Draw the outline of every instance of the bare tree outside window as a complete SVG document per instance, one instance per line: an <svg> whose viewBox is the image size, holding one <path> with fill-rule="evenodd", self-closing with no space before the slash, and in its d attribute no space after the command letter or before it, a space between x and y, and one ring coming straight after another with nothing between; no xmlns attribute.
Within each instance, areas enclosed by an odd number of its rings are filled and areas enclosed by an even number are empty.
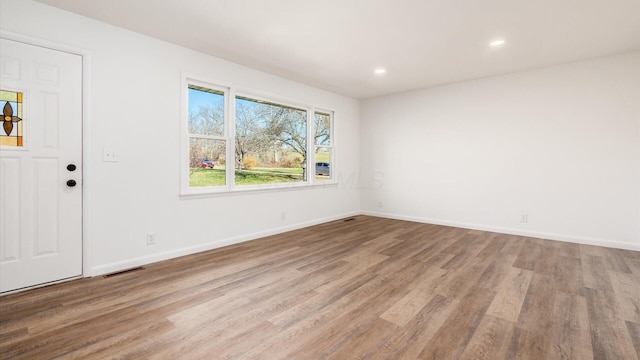
<svg viewBox="0 0 640 360"><path fill-rule="evenodd" d="M305 169L306 165L307 139L307 111L283 105L245 97L236 97L236 168L236 183L249 185L288 182L297 182L306 181Z"/></svg>

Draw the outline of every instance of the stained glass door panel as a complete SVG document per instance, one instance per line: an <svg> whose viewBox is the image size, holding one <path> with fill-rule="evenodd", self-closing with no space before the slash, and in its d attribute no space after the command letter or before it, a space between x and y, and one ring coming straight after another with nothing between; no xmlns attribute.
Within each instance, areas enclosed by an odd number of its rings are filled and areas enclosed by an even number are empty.
<svg viewBox="0 0 640 360"><path fill-rule="evenodd" d="M2 128L0 131L0 146L4 146L23 147L23 93L21 92L0 89L0 105L2 108Z"/></svg>

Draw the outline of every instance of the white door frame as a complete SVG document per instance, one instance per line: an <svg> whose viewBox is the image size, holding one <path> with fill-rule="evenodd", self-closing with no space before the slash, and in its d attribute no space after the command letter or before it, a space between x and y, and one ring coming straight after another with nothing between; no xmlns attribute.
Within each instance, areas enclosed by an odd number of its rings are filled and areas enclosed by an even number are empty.
<svg viewBox="0 0 640 360"><path fill-rule="evenodd" d="M91 53L87 50L77 48L62 44L7 31L0 29L0 37L10 40L63 52L69 53L81 56L82 60L82 167L83 171L82 176L82 255L82 273L81 277L91 277L93 274L92 268L91 243L90 231L91 225L91 215L89 211L91 201L90 197L91 191L91 160L91 144L90 119ZM39 287L43 285L37 285L29 288ZM61 283L70 279L60 281Z"/></svg>

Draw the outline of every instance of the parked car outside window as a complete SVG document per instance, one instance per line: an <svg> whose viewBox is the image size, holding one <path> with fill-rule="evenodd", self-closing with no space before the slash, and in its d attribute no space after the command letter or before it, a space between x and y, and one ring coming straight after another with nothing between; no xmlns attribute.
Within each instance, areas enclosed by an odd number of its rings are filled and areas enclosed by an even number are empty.
<svg viewBox="0 0 640 360"><path fill-rule="evenodd" d="M317 162L316 165L316 175L321 175L330 176L330 164L326 162Z"/></svg>
<svg viewBox="0 0 640 360"><path fill-rule="evenodd" d="M202 160L201 167L204 168L209 168L213 169L214 167L214 163L210 160L207 158L206 158Z"/></svg>

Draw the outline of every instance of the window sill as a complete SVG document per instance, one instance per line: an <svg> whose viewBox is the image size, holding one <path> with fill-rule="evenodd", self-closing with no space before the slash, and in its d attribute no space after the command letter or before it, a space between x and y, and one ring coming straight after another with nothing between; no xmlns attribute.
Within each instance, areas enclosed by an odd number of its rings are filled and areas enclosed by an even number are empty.
<svg viewBox="0 0 640 360"><path fill-rule="evenodd" d="M243 186L237 187L232 190L222 189L221 190L208 188L209 189L182 191L179 193L180 198L185 200L192 199L208 198L212 197L231 196L261 193L273 193L283 191L293 191L311 189L334 187L337 187L338 183L337 181L328 181L323 183L307 184L282 185L250 186Z"/></svg>

